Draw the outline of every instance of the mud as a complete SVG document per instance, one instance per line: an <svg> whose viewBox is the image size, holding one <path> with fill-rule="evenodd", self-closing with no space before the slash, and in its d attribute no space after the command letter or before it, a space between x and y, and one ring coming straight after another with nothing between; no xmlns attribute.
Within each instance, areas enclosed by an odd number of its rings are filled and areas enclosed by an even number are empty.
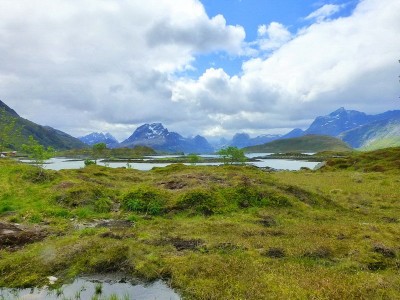
<svg viewBox="0 0 400 300"><path fill-rule="evenodd" d="M48 235L46 231L38 227L30 228L26 228L20 225L16 224L6 223L0 222L0 249L17 250L27 244L33 243L42 240Z"/></svg>

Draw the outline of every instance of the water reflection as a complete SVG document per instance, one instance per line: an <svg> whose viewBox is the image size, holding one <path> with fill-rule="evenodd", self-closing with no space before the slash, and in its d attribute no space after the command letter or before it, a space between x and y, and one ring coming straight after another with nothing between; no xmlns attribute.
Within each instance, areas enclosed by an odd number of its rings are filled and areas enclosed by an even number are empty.
<svg viewBox="0 0 400 300"><path fill-rule="evenodd" d="M0 289L0 299L17 299L32 300L30 299L41 300L82 299L96 299L100 300L105 299L115 299L122 300L129 299L158 300L177 300L181 299L179 295L160 280L149 285L126 282L120 279L118 280L107 278L103 275L101 276L86 278L77 278L73 283L64 285L57 289L42 288L20 289L10 289L4 288Z"/></svg>

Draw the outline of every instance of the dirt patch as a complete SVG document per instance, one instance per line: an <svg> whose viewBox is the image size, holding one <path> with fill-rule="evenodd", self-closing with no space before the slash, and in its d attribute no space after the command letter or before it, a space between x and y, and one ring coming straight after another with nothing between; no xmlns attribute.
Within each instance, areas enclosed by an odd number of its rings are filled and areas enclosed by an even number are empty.
<svg viewBox="0 0 400 300"><path fill-rule="evenodd" d="M273 217L269 216L264 216L262 219L257 221L257 223L258 223L265 227L272 227L277 225L277 223L275 219Z"/></svg>
<svg viewBox="0 0 400 300"><path fill-rule="evenodd" d="M312 250L307 251L303 254L303 258L304 257L315 259L328 259L332 257L332 250L328 247L324 246L320 246Z"/></svg>
<svg viewBox="0 0 400 300"><path fill-rule="evenodd" d="M108 220L101 220L94 226L97 227L116 228L130 228L134 226L134 223L128 220L115 220L112 219Z"/></svg>
<svg viewBox="0 0 400 300"><path fill-rule="evenodd" d="M397 218L391 217L382 217L382 220L387 223L399 223L399 220Z"/></svg>
<svg viewBox="0 0 400 300"><path fill-rule="evenodd" d="M396 256L396 254L394 250L382 244L375 244L373 247L373 251L377 253L379 253L386 257L391 258L395 258Z"/></svg>
<svg viewBox="0 0 400 300"><path fill-rule="evenodd" d="M54 187L57 190L71 188L76 185L75 184L75 183L67 181L63 182L62 182Z"/></svg>
<svg viewBox="0 0 400 300"><path fill-rule="evenodd" d="M153 241L149 244L151 244L159 246L171 244L175 247L177 251L190 250L195 250L199 247L203 245L204 245L204 241L200 239L183 239L179 237L175 237L171 238L170 237L168 238L164 238L159 240Z"/></svg>
<svg viewBox="0 0 400 300"><path fill-rule="evenodd" d="M187 186L187 183L186 183L182 181L176 180L172 180L167 182L162 182L161 185L165 185L163 186L167 189L174 190L181 189Z"/></svg>
<svg viewBox="0 0 400 300"><path fill-rule="evenodd" d="M38 228L28 229L21 226L8 223L4 223L0 222L0 249L17 250L27 244L33 243L42 240L47 236L47 232L42 229Z"/></svg>
<svg viewBox="0 0 400 300"><path fill-rule="evenodd" d="M204 243L202 240L198 239L191 239L187 240L179 238L171 238L169 242L179 251L188 250L192 250L196 249Z"/></svg>
<svg viewBox="0 0 400 300"><path fill-rule="evenodd" d="M272 258L281 258L285 257L285 253L284 249L281 248L271 247L263 254L266 256Z"/></svg>

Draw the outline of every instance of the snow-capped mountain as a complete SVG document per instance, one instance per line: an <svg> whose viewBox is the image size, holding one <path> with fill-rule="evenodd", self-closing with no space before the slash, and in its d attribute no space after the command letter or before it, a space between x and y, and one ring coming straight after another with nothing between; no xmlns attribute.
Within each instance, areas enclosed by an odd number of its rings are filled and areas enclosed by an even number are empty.
<svg viewBox="0 0 400 300"><path fill-rule="evenodd" d="M333 112L326 116L321 116L317 117L307 130L306 129L305 134L321 134L325 135L336 136L343 132L371 122L371 117L362 112L360 112L353 110L347 110L342 107L337 110Z"/></svg>
<svg viewBox="0 0 400 300"><path fill-rule="evenodd" d="M203 137L198 135L193 138L186 138L175 132L171 132L160 123L154 123L150 124L145 124L137 128L132 135L120 144L121 147L133 147L139 145L147 146L159 151L172 152L199 153L212 153L213 149L206 139Z"/></svg>
<svg viewBox="0 0 400 300"><path fill-rule="evenodd" d="M351 110L347 110L342 107L326 116L317 117L304 134L317 134L328 135L340 138L354 148L360 148L368 146L373 142L379 145L380 144L379 140L382 139L394 141L399 139L397 126L400 124L400 110L389 111L375 115L368 115L362 112Z"/></svg>
<svg viewBox="0 0 400 300"><path fill-rule="evenodd" d="M106 144L108 148L114 148L118 147L119 143L118 142L111 134L107 133L102 133L94 132L79 138L82 142L90 146L91 146L98 143L104 143Z"/></svg>

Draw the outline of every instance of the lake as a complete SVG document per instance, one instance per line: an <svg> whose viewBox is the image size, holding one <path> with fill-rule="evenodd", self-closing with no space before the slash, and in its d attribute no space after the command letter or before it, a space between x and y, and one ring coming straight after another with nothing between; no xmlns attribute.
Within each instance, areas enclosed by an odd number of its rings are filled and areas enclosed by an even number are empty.
<svg viewBox="0 0 400 300"><path fill-rule="evenodd" d="M277 159L260 159L259 161L251 162L247 164L259 167L268 167L280 170L298 170L303 167L313 169L319 162L311 162L303 160ZM69 159L61 157L57 157L46 161L45 168L53 170L70 169L78 169L84 167L84 160ZM144 162L130 162L129 166L134 169L146 171L150 170L154 167L164 167L169 165L172 163L154 163L146 162L146 160L161 158L175 158L180 156L152 156L144 158ZM98 165L107 166L113 168L127 167L127 162L116 162L104 163L99 160ZM269 155L271 153L255 153L246 155L250 158ZM204 163L198 163L195 165L220 165L223 163L217 162L208 162ZM207 158L207 157L211 158L220 157L217 155L202 155L202 157ZM21 161L29 163L28 159ZM186 165L190 165L189 163L185 163Z"/></svg>

